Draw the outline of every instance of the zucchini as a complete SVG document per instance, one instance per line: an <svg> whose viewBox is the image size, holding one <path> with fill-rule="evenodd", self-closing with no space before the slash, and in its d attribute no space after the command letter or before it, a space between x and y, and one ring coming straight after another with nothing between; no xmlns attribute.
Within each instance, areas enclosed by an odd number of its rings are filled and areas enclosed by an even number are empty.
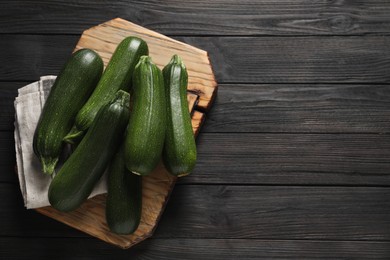
<svg viewBox="0 0 390 260"><path fill-rule="evenodd" d="M132 234L138 227L141 219L142 203L142 177L134 174L130 172L126 169L123 149L120 149L117 153L109 169L108 173L106 209L106 221L111 231L118 234Z"/></svg>
<svg viewBox="0 0 390 260"><path fill-rule="evenodd" d="M78 143L92 123L99 109L113 98L118 90L130 91L131 80L134 68L142 55L148 55L148 47L145 41L136 37L128 37L120 42L110 60L95 90L87 102L78 113L73 128L64 139L65 142L73 144Z"/></svg>
<svg viewBox="0 0 390 260"><path fill-rule="evenodd" d="M165 135L166 121L166 114L164 84L161 70L154 64L149 56L142 56L134 71L133 80L132 111L130 117L125 143L125 158L127 170L139 175L147 175L156 167L161 157Z"/></svg>
<svg viewBox="0 0 390 260"><path fill-rule="evenodd" d="M56 209L64 212L73 210L80 206L89 196L93 188L103 174L113 156L114 156L123 138L124 131L128 122L129 112L129 105L130 95L126 92L122 91L118 91L117 95L113 101L103 106L99 111L93 123L80 143L64 164L58 173L53 179L49 187L48 196L50 204Z"/></svg>
<svg viewBox="0 0 390 260"><path fill-rule="evenodd" d="M75 118L78 112L90 96L101 76L103 69L103 61L97 53L89 49L81 49L73 54L64 66L55 81L45 103L33 137L33 149L40 161L45 174L52 174L58 161L63 145L62 140L72 127Z"/></svg>
<svg viewBox="0 0 390 260"><path fill-rule="evenodd" d="M189 174L195 166L197 154L196 145L192 127L186 92L187 94L188 75L184 64L179 56L174 55L169 63L164 67L163 72L166 93L167 119L167 126L163 154L163 158L164 164L169 172L173 175L180 177Z"/></svg>

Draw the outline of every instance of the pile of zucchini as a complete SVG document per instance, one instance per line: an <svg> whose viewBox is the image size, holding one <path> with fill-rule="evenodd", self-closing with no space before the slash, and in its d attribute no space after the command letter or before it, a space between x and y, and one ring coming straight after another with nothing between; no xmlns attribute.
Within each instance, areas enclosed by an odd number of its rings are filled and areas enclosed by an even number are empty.
<svg viewBox="0 0 390 260"><path fill-rule="evenodd" d="M63 67L55 82L47 99L34 134L33 144L34 152L41 162L43 173L54 176L50 185L48 193L49 202L56 209L65 212L75 210L88 198L97 182L102 178L104 173L108 168L106 212L106 220L111 231L120 234L132 234L137 228L141 219L142 201L142 177L151 173L162 158L167 170L172 174L179 177L189 174L196 164L196 147L186 95L188 79L186 68L179 56L175 55L162 71L154 64L148 53L148 47L145 41L136 37L127 37L117 47L104 72L102 58L91 49L82 49L75 52ZM63 149L66 143L71 144L74 150L56 173L56 167Z"/></svg>

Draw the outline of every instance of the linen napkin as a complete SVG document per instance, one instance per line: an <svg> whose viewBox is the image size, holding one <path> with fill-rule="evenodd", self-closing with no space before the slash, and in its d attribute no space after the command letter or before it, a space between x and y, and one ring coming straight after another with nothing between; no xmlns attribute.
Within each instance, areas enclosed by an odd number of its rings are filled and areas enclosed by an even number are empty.
<svg viewBox="0 0 390 260"><path fill-rule="evenodd" d="M14 102L15 110L15 129L14 134L18 177L21 191L23 196L25 207L29 209L42 207L50 205L48 199L48 190L51 180L55 176L50 176L43 174L39 160L33 151L32 142L33 144L33 136L45 101L57 76L43 76L37 81L19 89L18 94ZM91 197L104 193L107 191L105 174L96 186L90 196ZM59 163L57 170L62 166Z"/></svg>

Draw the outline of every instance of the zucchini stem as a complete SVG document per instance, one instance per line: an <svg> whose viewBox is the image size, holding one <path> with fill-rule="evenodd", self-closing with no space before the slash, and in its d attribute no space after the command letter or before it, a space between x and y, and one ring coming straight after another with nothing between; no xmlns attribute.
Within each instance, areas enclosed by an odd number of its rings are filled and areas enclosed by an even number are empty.
<svg viewBox="0 0 390 260"><path fill-rule="evenodd" d="M52 175L55 169L55 167L58 161L58 158L45 158L41 157L41 163L43 167L43 173L47 175Z"/></svg>
<svg viewBox="0 0 390 260"><path fill-rule="evenodd" d="M76 126L73 126L71 130L63 139L64 142L71 144L78 144L81 140L84 135L84 131L78 130Z"/></svg>

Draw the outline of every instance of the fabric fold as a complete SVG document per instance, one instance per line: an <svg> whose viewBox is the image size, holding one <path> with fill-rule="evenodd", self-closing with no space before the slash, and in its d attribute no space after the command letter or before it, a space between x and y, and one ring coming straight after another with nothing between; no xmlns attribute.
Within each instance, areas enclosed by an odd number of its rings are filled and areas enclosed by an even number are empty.
<svg viewBox="0 0 390 260"><path fill-rule="evenodd" d="M18 176L21 192L23 196L25 207L29 209L42 207L50 205L48 199L47 193L52 177L47 175L43 174L40 163L33 151L32 145L34 132L45 101L57 76L42 76L39 81L30 84L23 87L18 90L18 95L14 101L15 111L15 129L14 136ZM99 194L106 193L106 178L104 175L95 187L90 197L95 196Z"/></svg>

